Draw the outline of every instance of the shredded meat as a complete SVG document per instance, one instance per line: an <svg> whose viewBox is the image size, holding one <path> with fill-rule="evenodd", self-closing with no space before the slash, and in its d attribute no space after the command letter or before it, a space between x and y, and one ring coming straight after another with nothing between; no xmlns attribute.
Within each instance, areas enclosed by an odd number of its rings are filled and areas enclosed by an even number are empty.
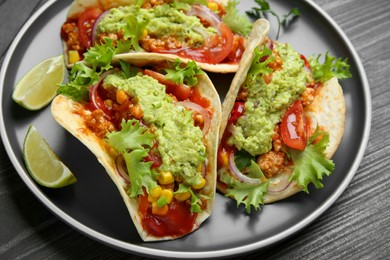
<svg viewBox="0 0 390 260"><path fill-rule="evenodd" d="M288 160L286 156L285 152L283 148L283 143L281 139L280 132L280 128L278 124L274 129L274 133L272 137L272 150L262 155L257 158L257 163L267 178L271 178L276 175L282 172L288 164Z"/></svg>
<svg viewBox="0 0 390 260"><path fill-rule="evenodd" d="M277 174L281 172L281 171L285 166L284 161L285 163L285 153L283 152L277 152L272 150L258 157L257 162L264 174L267 178L270 178Z"/></svg>
<svg viewBox="0 0 390 260"><path fill-rule="evenodd" d="M152 8L158 5L161 5L165 3L170 3L173 1L171 0L145 0L142 5L142 8Z"/></svg>
<svg viewBox="0 0 390 260"><path fill-rule="evenodd" d="M85 116L85 121L88 128L95 133L98 137L103 138L108 131L110 131L110 132L115 130L113 123L106 119L102 110L97 109L92 112L92 113Z"/></svg>
<svg viewBox="0 0 390 260"><path fill-rule="evenodd" d="M82 47L79 41L79 32L78 27L76 22L66 22L62 27L62 37L66 43L67 46L69 50L75 50L79 51L82 50Z"/></svg>
<svg viewBox="0 0 390 260"><path fill-rule="evenodd" d="M306 88L306 90L302 93L301 98L301 99L303 106L307 106L311 104L314 100L314 96L315 90L312 88Z"/></svg>
<svg viewBox="0 0 390 260"><path fill-rule="evenodd" d="M176 38L171 36L164 36L160 38L155 38L150 35L146 35L146 36L140 39L140 43L143 49L147 51L152 51L164 50L169 49L167 50L174 49L178 49L182 47L182 43Z"/></svg>

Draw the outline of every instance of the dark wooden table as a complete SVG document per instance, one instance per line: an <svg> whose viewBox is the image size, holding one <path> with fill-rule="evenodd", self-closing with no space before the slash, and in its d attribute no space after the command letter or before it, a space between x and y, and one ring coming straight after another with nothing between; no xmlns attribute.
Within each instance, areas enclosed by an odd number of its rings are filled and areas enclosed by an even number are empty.
<svg viewBox="0 0 390 260"><path fill-rule="evenodd" d="M269 248L235 259L276 259L332 259L336 258L347 259L390 259L390 112L390 2L386 0L367 1L363 0L315 0L342 28L352 42L361 58L369 80L372 102L372 124L369 142L361 164L352 181L340 198L322 215L310 225L291 237ZM99 243L81 234L62 222L37 200L20 178L10 161L2 144L0 141L0 259L43 259L47 258L60 259L122 258L129 259L147 259L136 255L130 255ZM46 0L0 0L0 64L2 64L8 48L20 28Z"/></svg>

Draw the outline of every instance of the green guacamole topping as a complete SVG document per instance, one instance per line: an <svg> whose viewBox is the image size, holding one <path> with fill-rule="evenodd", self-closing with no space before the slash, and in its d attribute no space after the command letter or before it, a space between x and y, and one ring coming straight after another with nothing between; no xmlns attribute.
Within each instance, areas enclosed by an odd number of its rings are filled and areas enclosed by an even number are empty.
<svg viewBox="0 0 390 260"><path fill-rule="evenodd" d="M121 30L125 32L125 38L127 31L135 30L132 28L143 28L137 37L139 37L146 31L152 38L173 37L179 40L184 45L181 47L201 47L204 42L204 38L200 32L204 31L210 33L217 33L213 27L205 28L197 17L185 15L183 11L177 9L168 4L163 4L150 9L145 9L135 5L115 8L111 9L110 13L101 20L98 25L98 34L105 33L117 33Z"/></svg>
<svg viewBox="0 0 390 260"><path fill-rule="evenodd" d="M248 93L243 116L240 117L232 130L232 136L228 141L229 145L235 145L239 150L243 149L255 156L268 152L272 147L272 137L275 127L281 120L286 110L306 89L306 83L310 75L304 68L304 63L299 54L288 44L275 45L273 52L278 53L283 62L282 69L273 71L272 80L269 84L266 84L261 73L252 77L247 77L246 81L242 87L246 89Z"/></svg>
<svg viewBox="0 0 390 260"><path fill-rule="evenodd" d="M203 142L203 134L199 127L194 126L194 122L191 116L191 112L180 106L174 104L172 99L165 91L165 86L161 84L156 80L148 76L139 74L130 78L125 78L122 72L108 75L104 80L103 85L104 88L115 87L128 93L141 106L143 113L143 120L154 130L153 134L155 135L158 142L158 149L162 159L163 164L158 168L162 171L170 171L175 177L179 174L185 179L187 183L195 183L201 177L198 171L199 166L205 161L206 155L206 148Z"/></svg>

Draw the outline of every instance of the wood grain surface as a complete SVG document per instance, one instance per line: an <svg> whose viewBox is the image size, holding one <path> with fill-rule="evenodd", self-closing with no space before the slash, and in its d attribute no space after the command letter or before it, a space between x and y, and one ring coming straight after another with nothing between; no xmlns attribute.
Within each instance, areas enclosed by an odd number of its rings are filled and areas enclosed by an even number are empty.
<svg viewBox="0 0 390 260"><path fill-rule="evenodd" d="M390 1L386 0L313 0L320 6L339 24L351 41L360 56L368 77L372 99L372 124L369 142L361 164L351 183L337 201L323 214L311 224L291 237L269 248L233 259L288 259L390 259L390 117ZM147 258L122 252L99 243L85 236L63 223L38 201L19 177L9 159L2 143L0 141L0 259L102 259L147 259ZM0 0L0 64L2 64L8 48L20 28L35 11L47 1L41 0Z"/></svg>

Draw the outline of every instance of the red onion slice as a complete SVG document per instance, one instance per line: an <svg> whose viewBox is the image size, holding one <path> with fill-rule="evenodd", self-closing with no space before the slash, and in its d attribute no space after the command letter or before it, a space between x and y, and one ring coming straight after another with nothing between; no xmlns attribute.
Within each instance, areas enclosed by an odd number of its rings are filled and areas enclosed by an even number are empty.
<svg viewBox="0 0 390 260"><path fill-rule="evenodd" d="M198 113L201 114L204 120L202 131L202 132L204 135L209 131L211 124L211 119L209 114L207 110L198 104L193 102L187 101L186 100L184 101L176 102L177 105L180 105L190 110Z"/></svg>
<svg viewBox="0 0 390 260"><path fill-rule="evenodd" d="M126 184L130 184L130 182L126 166L126 163L122 154L120 154L116 157L115 162L116 170L121 178L125 181Z"/></svg>
<svg viewBox="0 0 390 260"><path fill-rule="evenodd" d="M279 174L278 176L269 180L268 192L272 193L276 193L281 192L285 190L289 187L291 183L289 180L289 175L287 174Z"/></svg>
<svg viewBox="0 0 390 260"><path fill-rule="evenodd" d="M215 13L205 6L204 5L194 4L190 10L186 13L187 15L196 16L201 19L205 21L218 30L217 26L221 23L221 18Z"/></svg>
<svg viewBox="0 0 390 260"><path fill-rule="evenodd" d="M110 109L105 104L103 99L99 96L98 91L100 85L106 76L116 72L120 70L118 69L111 69L111 70L103 72L100 76L99 82L94 85L91 86L89 92L90 90L89 96L90 100L93 105L95 109L99 109L103 111L105 115L108 119L111 119L112 113Z"/></svg>
<svg viewBox="0 0 390 260"><path fill-rule="evenodd" d="M202 36L204 39L204 47L206 48L210 48L210 44L211 44L210 38L207 32L204 27L194 27L193 30L197 32L202 35Z"/></svg>
<svg viewBox="0 0 390 260"><path fill-rule="evenodd" d="M274 46L273 40L269 39L266 43L266 47L271 50L273 50Z"/></svg>
<svg viewBox="0 0 390 260"><path fill-rule="evenodd" d="M110 13L110 10L108 10L106 11L101 14L100 15L95 21L92 28L91 39L91 46L93 46L95 42L97 34L97 30L99 22L108 14Z"/></svg>
<svg viewBox="0 0 390 260"><path fill-rule="evenodd" d="M239 180L245 183L252 184L260 184L262 183L260 179L257 179L249 177L242 173L237 167L235 163L234 152L231 152L229 156L228 165L229 163L229 168L233 175Z"/></svg>

